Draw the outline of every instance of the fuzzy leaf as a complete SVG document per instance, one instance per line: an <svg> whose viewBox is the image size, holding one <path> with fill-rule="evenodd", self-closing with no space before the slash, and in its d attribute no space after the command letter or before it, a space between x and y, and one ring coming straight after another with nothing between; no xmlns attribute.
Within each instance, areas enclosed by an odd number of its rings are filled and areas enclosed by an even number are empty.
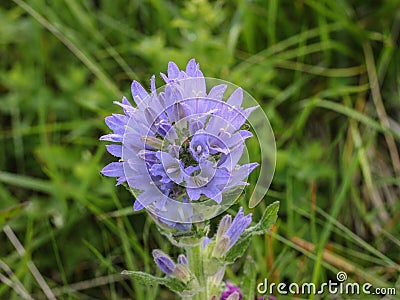
<svg viewBox="0 0 400 300"><path fill-rule="evenodd" d="M251 233L246 234L246 230L241 238L236 242L228 252L224 260L226 263L230 264L240 257L242 257L249 245L251 240Z"/></svg>
<svg viewBox="0 0 400 300"><path fill-rule="evenodd" d="M261 219L254 227L250 228L252 232L252 234L263 234L267 232L276 221L278 216L279 205L279 201L276 201L268 206L265 211Z"/></svg>
<svg viewBox="0 0 400 300"><path fill-rule="evenodd" d="M138 282L145 285L156 285L160 284L165 286L167 287L171 290L175 292L179 293L185 290L186 286L181 282L180 282L173 278L169 277L158 277L144 272L134 271L128 271L126 270L121 272L121 275L129 276L131 277Z"/></svg>

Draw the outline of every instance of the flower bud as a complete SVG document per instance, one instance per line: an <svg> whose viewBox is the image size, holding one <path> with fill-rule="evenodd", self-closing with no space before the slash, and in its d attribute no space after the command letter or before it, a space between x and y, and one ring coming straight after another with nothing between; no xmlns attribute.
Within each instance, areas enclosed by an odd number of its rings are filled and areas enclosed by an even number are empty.
<svg viewBox="0 0 400 300"><path fill-rule="evenodd" d="M158 249L154 249L152 253L155 262L158 266L165 274L170 275L173 273L176 268L176 266L172 259L162 251Z"/></svg>
<svg viewBox="0 0 400 300"><path fill-rule="evenodd" d="M177 260L178 264L181 264L188 265L188 262L186 256L183 254L181 254L179 255Z"/></svg>
<svg viewBox="0 0 400 300"><path fill-rule="evenodd" d="M251 213L245 216L242 208L241 206L237 215L236 215L231 224L229 228L226 232L225 234L229 237L230 241L230 245L229 245L228 249L232 247L238 240L246 228L248 227L252 220L252 215Z"/></svg>
<svg viewBox="0 0 400 300"><path fill-rule="evenodd" d="M212 254L213 256L218 258L221 257L226 254L227 251L229 247L230 239L228 236L224 235L216 243Z"/></svg>
<svg viewBox="0 0 400 300"><path fill-rule="evenodd" d="M230 215L225 215L221 220L219 224L218 231L217 229L216 237L217 241L225 234L231 225L232 221L232 216Z"/></svg>
<svg viewBox="0 0 400 300"><path fill-rule="evenodd" d="M185 283L189 282L191 278L191 274L187 267L183 265L177 265L173 272L171 274L179 280Z"/></svg>

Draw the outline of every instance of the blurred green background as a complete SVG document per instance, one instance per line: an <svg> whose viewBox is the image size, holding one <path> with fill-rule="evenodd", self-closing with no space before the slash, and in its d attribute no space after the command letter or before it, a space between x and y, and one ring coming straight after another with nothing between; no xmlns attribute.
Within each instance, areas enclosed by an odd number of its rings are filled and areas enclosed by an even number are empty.
<svg viewBox="0 0 400 300"><path fill-rule="evenodd" d="M400 241L400 161L399 157L400 125L400 52L399 47L400 1L300 0L171 1L151 0L140 1L72 0L1 0L0 9L0 210L28 202L27 208L0 212L0 283L0 299L175 299L165 288L142 286L118 275L123 269L140 270L160 274L152 261L151 249L160 247L166 251L174 252L144 213L134 214L132 196L122 187L114 187L115 180L101 177L99 170L112 159L98 137L108 132L103 117L121 110L111 102L129 94L131 80L137 79L148 89L150 76L164 72L172 59L182 68L191 57L197 58L206 76L221 78L241 86L256 98L270 119L277 141L277 169L271 188L262 204L252 210L256 221L266 206L276 200L281 201L279 220L269 235L255 238L247 254L254 259L257 270L257 283L268 277L270 282L324 282L329 279L335 280L338 270L347 272L350 282L369 282L376 287L399 287ZM229 280L239 285L244 256L226 273ZM19 216L5 225L4 218L19 212ZM361 299L379 299L383 296L369 296ZM341 295L344 300L356 297Z"/></svg>

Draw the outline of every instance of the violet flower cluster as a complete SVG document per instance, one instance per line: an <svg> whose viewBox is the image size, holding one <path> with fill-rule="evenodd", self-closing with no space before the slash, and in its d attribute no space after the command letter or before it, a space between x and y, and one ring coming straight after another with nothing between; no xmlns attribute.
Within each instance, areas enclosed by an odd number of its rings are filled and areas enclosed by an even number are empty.
<svg viewBox="0 0 400 300"><path fill-rule="evenodd" d="M152 252L155 263L166 276L160 277L137 271L126 271L122 272L145 284L163 284L184 299L241 300L244 293L237 287L223 282L226 267L243 254L252 235L265 233L270 228L266 225L276 217L277 203L269 205L260 222L249 228L253 214L245 215L242 206L234 217L228 214L223 217L214 236L208 237L210 226L208 221L231 206L242 193L248 176L259 164L248 162L245 140L252 136L246 123L250 115L258 106L243 108L244 93L242 89L216 79L205 78L197 62L193 59L188 62L185 70L180 70L174 62L169 62L167 75L160 73L165 85L157 90L155 76L151 76L149 92L135 80L130 87L135 106L125 97L117 103L122 109L124 114L116 114L106 117L105 122L112 132L101 137L100 140L112 142L106 146L108 152L119 159L102 168L101 174L117 178L117 185L123 184L135 195L134 211L145 209L156 222L160 231L173 245L184 249L186 255L180 254L176 261L158 248Z"/></svg>
<svg viewBox="0 0 400 300"><path fill-rule="evenodd" d="M138 210L145 208L163 222L179 230L187 230L193 222L202 221L207 217L202 210L205 206L195 206L194 203L222 204L224 194L229 191L246 185L246 178L258 164L254 163L239 164L245 145L245 140L252 136L251 132L243 128L248 116L258 106L242 109L243 91L238 87L225 102L223 98L228 85L222 84L215 85L207 92L206 81L197 63L192 58L187 65L185 71L180 70L174 62L168 63L168 75L161 74L166 84L164 90L160 92L156 91L155 76L151 77L151 89L148 93L137 81L133 81L131 89L136 108L123 96L122 103L116 102L123 110L125 114L114 114L105 119L107 125L113 132L103 136L99 139L115 143L106 146L109 153L120 159L118 162L112 162L100 171L103 175L117 178L117 185L126 183L136 195L133 209ZM235 239L237 234L232 230L229 234Z"/></svg>

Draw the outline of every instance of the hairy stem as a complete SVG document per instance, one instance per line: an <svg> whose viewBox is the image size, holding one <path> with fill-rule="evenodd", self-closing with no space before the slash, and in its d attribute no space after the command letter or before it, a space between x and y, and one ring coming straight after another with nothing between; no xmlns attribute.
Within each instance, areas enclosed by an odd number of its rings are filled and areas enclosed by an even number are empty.
<svg viewBox="0 0 400 300"><path fill-rule="evenodd" d="M189 265L190 270L193 272L197 279L200 287L200 292L192 296L192 300L203 300L208 299L207 292L207 285L204 273L203 258L203 254L202 243L200 242L191 246L186 246L186 253Z"/></svg>

